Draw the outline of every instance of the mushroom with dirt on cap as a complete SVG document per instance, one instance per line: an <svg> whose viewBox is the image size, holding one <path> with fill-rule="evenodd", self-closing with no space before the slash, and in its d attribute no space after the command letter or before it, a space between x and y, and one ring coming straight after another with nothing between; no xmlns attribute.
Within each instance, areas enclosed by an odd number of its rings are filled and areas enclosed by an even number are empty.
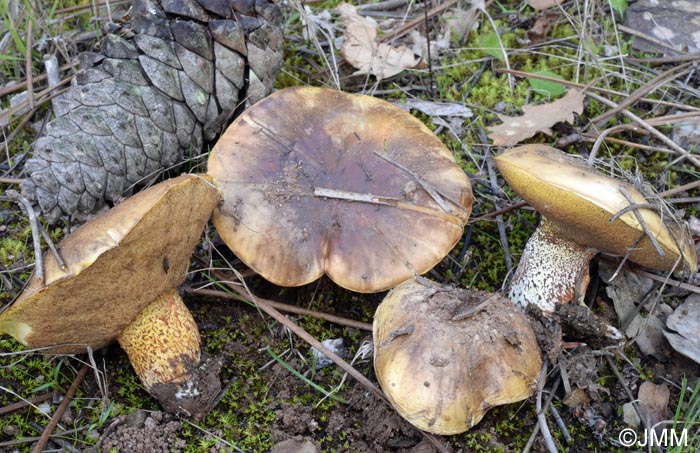
<svg viewBox="0 0 700 453"><path fill-rule="evenodd" d="M0 315L0 333L10 334L23 344L47 353L76 354L101 348L116 340L122 346L147 390L156 397L167 410L198 419L208 410L206 399L218 393L220 387L215 362L209 367L200 367L200 336L195 322L175 289L186 277L190 257L219 198L218 191L206 175L183 175L155 185L133 196L83 225L60 242L58 249L65 263L63 270L52 253L44 258L45 279L41 282L35 275L14 303Z"/></svg>
<svg viewBox="0 0 700 453"><path fill-rule="evenodd" d="M461 237L471 211L472 197L470 182L450 152L426 126L408 113L380 99L323 88L295 87L278 91L254 105L237 118L215 145L208 160L208 172L222 190L224 201L213 213L213 222L219 234L230 248L242 261L267 280L282 286L299 286L318 279L325 273L338 285L357 292L374 292L388 289L414 276L428 271L448 253Z"/></svg>
<svg viewBox="0 0 700 453"><path fill-rule="evenodd" d="M542 218L539 226L527 243L510 284L509 298L522 307L534 304L545 313L553 313L557 304L582 301L589 282L589 261L599 252L624 257L635 263L660 271L672 271L684 269L694 272L697 268L697 257L692 238L686 224L668 213L661 216L653 209L648 199L631 184L604 176L581 160L549 146L532 144L509 149L494 157L499 170L512 189L538 211Z"/></svg>
<svg viewBox="0 0 700 453"><path fill-rule="evenodd" d="M458 434L476 425L491 407L525 400L533 393L542 364L540 350L529 320L513 303L500 294L448 287L421 278L402 283L391 291L377 309L373 326L375 372L385 394L399 414L419 429L442 435Z"/></svg>

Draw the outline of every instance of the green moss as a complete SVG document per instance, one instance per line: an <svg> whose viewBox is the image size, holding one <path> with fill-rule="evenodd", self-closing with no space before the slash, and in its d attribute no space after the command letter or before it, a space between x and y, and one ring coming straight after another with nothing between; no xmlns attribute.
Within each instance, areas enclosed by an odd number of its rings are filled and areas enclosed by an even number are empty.
<svg viewBox="0 0 700 453"><path fill-rule="evenodd" d="M82 364L69 357L49 357L23 352L24 348L12 339L2 338L0 342L0 383L0 406L4 407L18 402L19 399L29 400L42 396L49 396L43 402L9 412L0 417L0 437L1 441L18 440L41 435L42 428L48 424L51 414L56 411L59 403L52 398L54 392L63 393L70 387L77 374L77 370ZM81 430L62 436L65 440L77 446L87 446L96 441L84 436L84 428L91 424L98 426L100 414L95 414L95 407L100 406L90 398L86 398L83 387L79 387L69 407L73 414L81 414L81 418L75 420ZM22 452L30 450L30 443L20 443L16 446ZM35 407L48 408L48 415L39 411Z"/></svg>
<svg viewBox="0 0 700 453"><path fill-rule="evenodd" d="M18 262L33 262L32 240L31 229L27 220L22 218L8 228L0 238L0 264L7 268L11 268Z"/></svg>

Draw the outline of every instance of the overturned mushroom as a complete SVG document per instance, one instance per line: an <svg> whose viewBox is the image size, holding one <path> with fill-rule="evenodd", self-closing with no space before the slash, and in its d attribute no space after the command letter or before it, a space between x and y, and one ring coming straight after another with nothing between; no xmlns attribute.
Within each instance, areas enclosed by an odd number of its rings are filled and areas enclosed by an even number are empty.
<svg viewBox="0 0 700 453"><path fill-rule="evenodd" d="M380 99L321 88L297 87L278 91L245 111L228 129L210 153L208 172L222 189L225 202L214 211L213 221L218 233L241 260L269 281L282 286L299 286L313 281L325 273L340 286L360 292L381 291L428 270L441 260L460 238L471 209L472 195L469 181L449 151L431 131L409 114Z"/></svg>
<svg viewBox="0 0 700 453"><path fill-rule="evenodd" d="M34 276L19 298L0 317L0 332L12 335L21 343L32 348L44 348L44 352L68 354L83 353L89 348L99 349L117 340L126 351L146 388L154 394L167 409L189 416L198 417L201 400L211 394L211 389L198 388L198 367L200 360L200 340L196 324L174 289L185 279L191 254L219 197L217 190L205 176L185 175L160 183L135 195L85 224L62 241L58 248L65 262L65 270L60 267L53 255L44 257L45 279L42 283Z"/></svg>
<svg viewBox="0 0 700 453"><path fill-rule="evenodd" d="M388 398L399 414L420 429L443 435L457 434L465 431L477 424L491 407L523 400L532 394L542 363L537 341L527 318L512 302L497 294L446 287L430 282L425 284L410 280L393 289L380 305L375 315L373 331L375 349L374 364L377 377Z"/></svg>
<svg viewBox="0 0 700 453"><path fill-rule="evenodd" d="M659 214L650 208L650 202L630 184L604 176L577 159L551 147L537 144L518 147L505 151L495 158L500 171L512 189L542 214L541 224L527 243L511 283L509 297L523 307L533 303L545 312L553 312L556 304L582 300L589 282L589 261L599 252L626 257L631 261L656 270L667 271L687 269L693 272L697 269L697 258L692 239L685 224L681 222L666 225Z"/></svg>

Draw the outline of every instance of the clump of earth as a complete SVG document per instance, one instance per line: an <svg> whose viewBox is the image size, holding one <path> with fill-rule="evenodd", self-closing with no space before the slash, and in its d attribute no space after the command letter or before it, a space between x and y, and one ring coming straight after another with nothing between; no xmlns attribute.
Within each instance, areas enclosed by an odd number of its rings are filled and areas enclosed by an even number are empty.
<svg viewBox="0 0 700 453"><path fill-rule="evenodd" d="M115 429L102 439L100 451L119 451L177 453L182 452L186 446L186 441L178 437L177 433L180 429L182 423L170 415L159 412L148 413L142 410L136 410L124 418L124 423L117 425Z"/></svg>

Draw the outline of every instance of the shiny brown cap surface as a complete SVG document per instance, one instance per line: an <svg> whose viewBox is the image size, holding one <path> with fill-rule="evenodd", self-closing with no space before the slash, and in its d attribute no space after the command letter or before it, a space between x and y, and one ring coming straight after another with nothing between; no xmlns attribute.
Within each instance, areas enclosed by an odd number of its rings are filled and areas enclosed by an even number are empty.
<svg viewBox="0 0 700 453"><path fill-rule="evenodd" d="M299 286L315 280L325 273L339 285L358 292L372 292L387 289L416 274L424 273L441 260L458 241L471 211L472 195L469 180L454 160L451 153L430 130L409 114L380 99L321 88L297 87L279 91L246 110L226 131L210 155L208 173L213 176L223 193L225 202L214 212L213 220L218 233L241 260L269 281L282 286Z"/></svg>

